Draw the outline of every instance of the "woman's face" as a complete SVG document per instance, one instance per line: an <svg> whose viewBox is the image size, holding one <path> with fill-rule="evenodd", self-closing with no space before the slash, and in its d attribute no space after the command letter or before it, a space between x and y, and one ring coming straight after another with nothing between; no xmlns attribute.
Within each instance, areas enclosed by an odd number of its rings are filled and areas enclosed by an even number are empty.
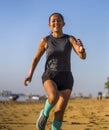
<svg viewBox="0 0 109 130"><path fill-rule="evenodd" d="M52 32L62 32L62 29L65 24L63 20L60 15L54 14L56 15L52 15L50 19L49 26L52 30Z"/></svg>

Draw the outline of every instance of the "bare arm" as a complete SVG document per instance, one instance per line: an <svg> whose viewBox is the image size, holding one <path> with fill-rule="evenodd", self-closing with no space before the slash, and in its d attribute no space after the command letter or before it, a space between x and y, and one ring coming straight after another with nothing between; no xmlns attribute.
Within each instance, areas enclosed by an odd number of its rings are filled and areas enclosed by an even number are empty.
<svg viewBox="0 0 109 130"><path fill-rule="evenodd" d="M72 36L71 35L70 40L71 45L78 56L82 59L86 59L86 54L82 41L80 39L76 39Z"/></svg>
<svg viewBox="0 0 109 130"><path fill-rule="evenodd" d="M27 82L31 82L34 71L41 57L44 53L47 45L46 42L46 38L43 38L39 44L38 49L36 52L36 53L34 57L31 65L30 68L28 75L24 80L24 85L27 86L28 85Z"/></svg>

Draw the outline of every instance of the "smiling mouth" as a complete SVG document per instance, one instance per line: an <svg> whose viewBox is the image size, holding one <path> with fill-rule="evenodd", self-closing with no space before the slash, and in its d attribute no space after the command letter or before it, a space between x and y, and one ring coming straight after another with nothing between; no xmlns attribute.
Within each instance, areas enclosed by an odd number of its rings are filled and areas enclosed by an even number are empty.
<svg viewBox="0 0 109 130"><path fill-rule="evenodd" d="M55 28L60 28L60 26L55 26Z"/></svg>

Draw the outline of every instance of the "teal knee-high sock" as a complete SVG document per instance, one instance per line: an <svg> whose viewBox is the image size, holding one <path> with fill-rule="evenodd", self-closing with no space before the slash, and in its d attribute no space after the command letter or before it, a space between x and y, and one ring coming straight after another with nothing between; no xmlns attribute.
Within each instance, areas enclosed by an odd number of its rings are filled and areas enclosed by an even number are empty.
<svg viewBox="0 0 109 130"><path fill-rule="evenodd" d="M60 130L62 123L62 121L57 121L55 118L52 124L52 130Z"/></svg>
<svg viewBox="0 0 109 130"><path fill-rule="evenodd" d="M49 115L50 111L54 106L54 104L50 104L47 98L44 109L44 114L47 118Z"/></svg>

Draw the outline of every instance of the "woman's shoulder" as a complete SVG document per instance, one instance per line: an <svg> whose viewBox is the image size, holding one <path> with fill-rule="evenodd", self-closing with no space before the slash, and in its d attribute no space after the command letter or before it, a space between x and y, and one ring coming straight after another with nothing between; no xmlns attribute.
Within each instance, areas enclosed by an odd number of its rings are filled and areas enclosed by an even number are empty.
<svg viewBox="0 0 109 130"><path fill-rule="evenodd" d="M68 38L70 40L71 39L76 40L76 39L73 35L65 34L63 35Z"/></svg>
<svg viewBox="0 0 109 130"><path fill-rule="evenodd" d="M69 39L72 40L76 41L76 37L72 35L69 35Z"/></svg>
<svg viewBox="0 0 109 130"><path fill-rule="evenodd" d="M50 37L50 35L46 35L48 36L44 36L41 40L41 42L46 43L47 43L47 41Z"/></svg>
<svg viewBox="0 0 109 130"><path fill-rule="evenodd" d="M65 37L70 37L70 35L68 34L64 34Z"/></svg>
<svg viewBox="0 0 109 130"><path fill-rule="evenodd" d="M44 37L40 40L39 46L46 48L47 44L46 36Z"/></svg>
<svg viewBox="0 0 109 130"><path fill-rule="evenodd" d="M45 50L48 46L49 44L49 40L50 42L52 40L51 35L46 35L48 36L44 36L41 40L40 45L45 47Z"/></svg>

